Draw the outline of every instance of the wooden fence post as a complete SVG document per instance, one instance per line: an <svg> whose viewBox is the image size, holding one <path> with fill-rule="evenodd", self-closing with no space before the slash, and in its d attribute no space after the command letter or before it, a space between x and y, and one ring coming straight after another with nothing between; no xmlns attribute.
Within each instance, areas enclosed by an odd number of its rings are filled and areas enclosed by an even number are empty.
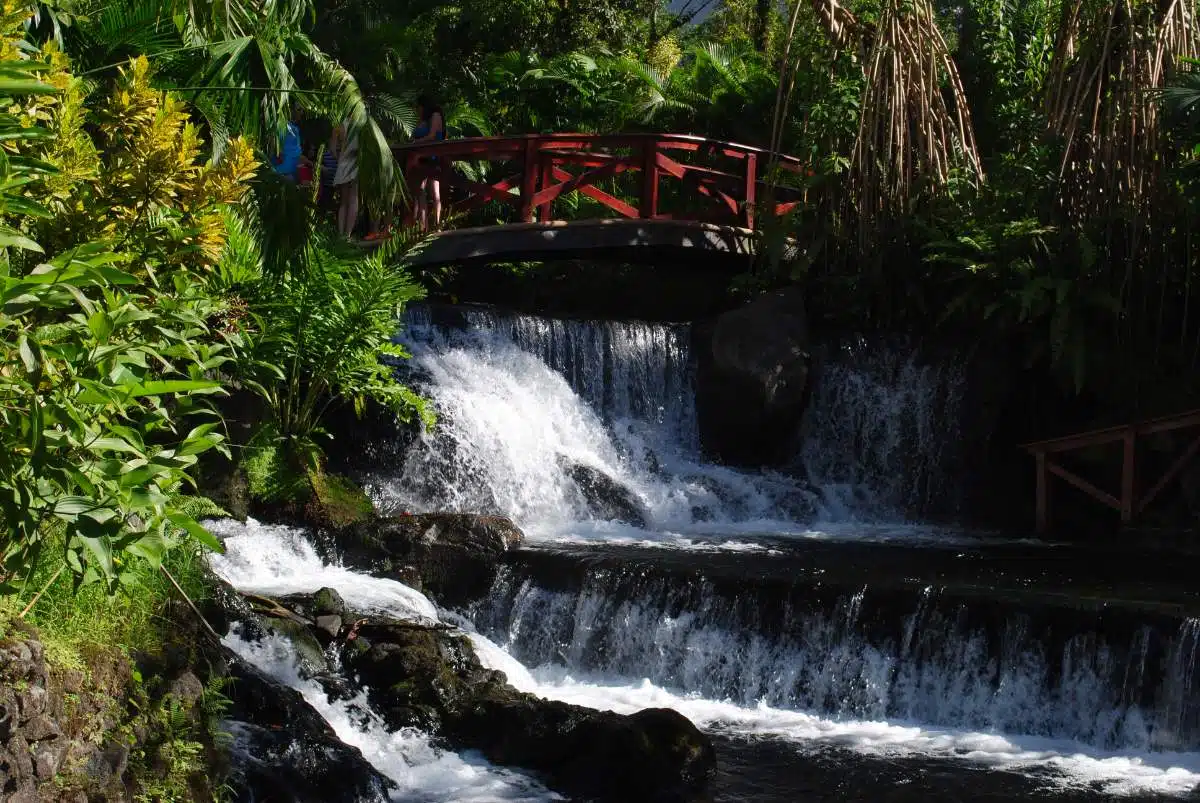
<svg viewBox="0 0 1200 803"><path fill-rule="evenodd" d="M416 200L420 185L420 180L416 173L419 162L419 157L411 151L405 156L404 178L407 195L403 220L405 226L410 227L416 225Z"/></svg>
<svg viewBox="0 0 1200 803"><path fill-rule="evenodd" d="M1136 432L1132 427L1124 433L1123 442L1122 477L1120 502L1122 523L1128 524L1132 521L1135 507L1135 496Z"/></svg>
<svg viewBox="0 0 1200 803"><path fill-rule="evenodd" d="M520 194L520 221L526 223L533 222L534 213L533 200L536 190L538 175L538 139L530 137L525 143L523 171Z"/></svg>
<svg viewBox="0 0 1200 803"><path fill-rule="evenodd" d="M752 230L755 228L755 208L757 201L756 193L757 189L757 153L747 153L746 158L744 192L744 207L742 213L742 222L745 227Z"/></svg>
<svg viewBox="0 0 1200 803"><path fill-rule="evenodd" d="M554 184L554 160L550 154L541 154L538 158L540 170L539 190L546 190ZM547 222L553 219L552 213L553 201L548 201L538 206L538 221Z"/></svg>
<svg viewBox="0 0 1200 803"><path fill-rule="evenodd" d="M654 219L658 213L659 175L657 164L658 140L649 140L643 145L642 160L642 169L643 175L641 199L639 210L640 217L644 219Z"/></svg>

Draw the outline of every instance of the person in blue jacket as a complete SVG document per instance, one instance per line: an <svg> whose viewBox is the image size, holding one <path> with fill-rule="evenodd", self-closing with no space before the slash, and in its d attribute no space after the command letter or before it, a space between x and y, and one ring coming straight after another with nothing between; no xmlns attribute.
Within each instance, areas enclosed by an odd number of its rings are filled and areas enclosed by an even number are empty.
<svg viewBox="0 0 1200 803"><path fill-rule="evenodd" d="M292 115L280 144L279 154L275 161L275 170L288 180L294 183L298 180L298 170L302 152L300 131L298 125L300 114L299 107L293 109Z"/></svg>

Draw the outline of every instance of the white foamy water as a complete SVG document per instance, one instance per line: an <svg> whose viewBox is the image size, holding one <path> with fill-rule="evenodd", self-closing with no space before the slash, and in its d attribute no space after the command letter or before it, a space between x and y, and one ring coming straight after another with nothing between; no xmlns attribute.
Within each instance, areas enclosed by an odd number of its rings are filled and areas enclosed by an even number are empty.
<svg viewBox="0 0 1200 803"><path fill-rule="evenodd" d="M1042 770L1038 777L1057 789L1085 789L1115 796L1146 794L1184 795L1200 787L1200 755L1193 753L1134 753L1102 751L1077 742L948 729L885 721L840 720L758 704L747 706L673 692L643 679L593 677L550 664L530 671L501 648L476 632L472 639L482 663L505 672L514 687L547 698L626 714L649 707L674 708L702 728L736 736L781 738L795 743L804 751L831 747L847 749L872 757L923 757L952 759L999 771L1023 772Z"/></svg>
<svg viewBox="0 0 1200 803"><path fill-rule="evenodd" d="M683 345L655 328L624 325L608 337L597 336L580 345L572 338L592 330L579 323L562 331L578 333L556 346L554 325L483 329L463 333L416 326L408 341L421 388L434 402L441 420L437 432L424 435L407 453L399 469L378 472L368 486L383 508L414 511L463 510L509 515L533 538L623 539L630 528L593 516L570 467L581 466L610 478L644 513L648 525L640 536L652 539L665 532L695 533L745 531L798 531L796 522L814 512L817 497L791 478L767 472L751 474L703 462L696 450L694 413L677 409L676 395L691 391L687 364L677 357ZM558 355L584 393L599 397L602 413L577 392L566 376L530 350L538 346L530 331L550 337L548 356ZM595 386L607 378L622 383L616 396Z"/></svg>
<svg viewBox="0 0 1200 803"><path fill-rule="evenodd" d="M485 803L489 801L542 801L562 799L528 777L492 766L482 758L435 749L426 735L414 730L389 732L376 714L372 713L363 694L352 700L331 701L318 683L301 675L295 649L285 638L272 635L251 643L234 631L223 641L233 650L272 678L298 691L331 726L341 741L358 748L374 767L399 785L392 799L417 803ZM426 596L399 582L375 578L322 562L301 530L279 525L264 525L252 520L244 524L231 520L204 522L209 530L225 539L226 553L209 558L216 573L239 590L267 594L311 593L323 587L332 587L356 610L377 612L401 619L437 619L437 610Z"/></svg>
<svg viewBox="0 0 1200 803"><path fill-rule="evenodd" d="M437 619L437 609L425 595L401 583L375 578L323 562L301 530L281 525L268 525L250 518L245 524L232 520L207 521L204 525L218 537L227 539L225 554L211 556L210 561L217 574L239 590L267 595L282 595L313 592L323 587L333 588L361 611L385 613L400 619Z"/></svg>
<svg viewBox="0 0 1200 803"><path fill-rule="evenodd" d="M566 321L472 309L458 311L462 328L435 327L425 308L410 309L403 338L412 353L412 380L436 405L440 425L404 453L401 465L381 467L368 483L371 494L385 511L460 510L508 515L536 540L661 541L685 548L693 536L722 538L750 533L843 539L862 538L863 529L838 526L847 522L891 525L950 496L954 426L963 391L961 366L920 363L911 347L857 341L824 351L811 410L806 417L806 447L798 457L811 482L771 471L742 472L707 462L700 453L688 327L630 322ZM608 478L644 511L645 528L616 523L591 509L570 467L579 465ZM912 527L914 541L930 528Z"/></svg>
<svg viewBox="0 0 1200 803"><path fill-rule="evenodd" d="M683 693L639 677L590 674L552 664L530 670L493 642L473 632L469 633L482 662L504 672L516 688L553 699L626 713L649 707L673 707L704 728L736 736L780 738L804 751L838 747L874 757L927 757L954 760L999 771L1037 772L1039 780L1056 788L1085 788L1114 796L1144 793L1185 794L1200 785L1200 755L1193 753L1103 750L1070 740L1015 736L884 719L836 718L759 703L747 704ZM550 800L556 798L528 778L487 765L483 760L435 750L424 735L413 732L389 733L361 700L331 702L318 685L300 676L291 646L272 637L252 644L232 634L226 643L262 670L301 692L346 742L360 748L374 766L401 785L397 800L425 801ZM324 585L335 587L352 607L370 608L398 616L427 616L433 605L422 595L398 582L369 577L335 566L322 566L301 531L286 527L224 521L206 524L225 538L227 554L211 559L218 573L237 587L275 593L311 592ZM1190 661L1180 671L1191 678ZM640 629L641 624L628 621L628 628ZM471 629L460 617L449 618Z"/></svg>
<svg viewBox="0 0 1200 803"><path fill-rule="evenodd" d="M480 758L439 750L431 744L428 736L415 730L389 732L377 715L372 712L364 695L348 700L333 702L316 682L301 676L294 647L284 637L269 635L254 643L243 638L234 630L223 642L248 662L279 682L300 692L308 703L331 725L339 740L360 750L367 762L398 785L391 795L391 800L415 803L492 803L496 801L522 801L529 803L562 799L530 779L492 766Z"/></svg>

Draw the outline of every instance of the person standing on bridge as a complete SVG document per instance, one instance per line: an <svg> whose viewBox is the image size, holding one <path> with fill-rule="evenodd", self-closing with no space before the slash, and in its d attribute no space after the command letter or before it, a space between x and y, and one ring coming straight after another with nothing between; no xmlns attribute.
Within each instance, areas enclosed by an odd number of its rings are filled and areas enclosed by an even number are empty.
<svg viewBox="0 0 1200 803"><path fill-rule="evenodd" d="M343 143L338 158L336 172L333 183L340 193L340 204L338 214L338 228L340 233L347 238L351 237L358 221L359 204L357 159L359 147L357 132L351 133L346 122L341 127L344 133L341 139Z"/></svg>
<svg viewBox="0 0 1200 803"><path fill-rule="evenodd" d="M292 109L289 121L287 122L284 134L280 139L277 156L273 161L276 172L292 183L298 183L298 172L302 155L302 149L301 136L298 124L300 117L300 110L297 106Z"/></svg>
<svg viewBox="0 0 1200 803"><path fill-rule="evenodd" d="M428 95L420 95L416 102L416 110L419 123L412 133L412 143L437 142L444 141L446 137L443 111ZM423 179L417 189L415 201L418 224L422 231L429 231L431 225L435 228L441 224L441 210L440 181L435 174ZM424 162L436 168L438 162L437 157L430 157Z"/></svg>

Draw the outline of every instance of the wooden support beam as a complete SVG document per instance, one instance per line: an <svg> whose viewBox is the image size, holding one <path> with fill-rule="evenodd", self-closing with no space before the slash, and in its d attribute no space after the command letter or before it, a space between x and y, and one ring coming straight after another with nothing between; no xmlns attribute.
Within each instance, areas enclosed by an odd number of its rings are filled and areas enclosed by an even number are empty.
<svg viewBox="0 0 1200 803"><path fill-rule="evenodd" d="M1126 431L1132 429L1137 435L1145 435L1176 430L1200 425L1200 410L1193 410L1184 413L1144 421L1129 425L1109 427L1052 439L1023 444L1021 448L1032 453L1040 451L1049 453L1075 450L1080 448L1117 442L1122 440Z"/></svg>
<svg viewBox="0 0 1200 803"><path fill-rule="evenodd" d="M540 206L601 179L608 178L632 168L628 162L612 162L594 170L590 170L578 175L565 174L570 177L555 185L544 188L536 192L533 199L534 204Z"/></svg>
<svg viewBox="0 0 1200 803"><path fill-rule="evenodd" d="M1082 491L1097 501L1119 511L1123 508L1120 500L1089 482L1047 459L1046 468L1052 474L1059 477L1071 485Z"/></svg>
<svg viewBox="0 0 1200 803"><path fill-rule="evenodd" d="M552 185L554 180L554 158L548 154L544 153L539 156L540 166L539 188L543 190ZM540 204L538 208L538 221L543 222L549 222L552 218L553 199L549 199Z"/></svg>
<svg viewBox="0 0 1200 803"><path fill-rule="evenodd" d="M652 220L658 213L659 190L658 149L656 142L648 142L643 145L642 158L642 182L641 201L639 207L639 217Z"/></svg>
<svg viewBox="0 0 1200 803"><path fill-rule="evenodd" d="M523 169L520 195L519 220L526 223L533 222L535 204L536 184L538 176L537 161L538 143L536 139L530 139L525 143Z"/></svg>
<svg viewBox="0 0 1200 803"><path fill-rule="evenodd" d="M755 214L757 182L757 154L747 154L745 161L745 181L743 191L742 225L749 229L755 229Z"/></svg>
<svg viewBox="0 0 1200 803"><path fill-rule="evenodd" d="M591 185L582 185L577 188L578 192L601 203L624 217L633 219L639 217L638 209L613 195ZM555 167L553 173L555 179L561 181L568 181L574 178L572 174L565 170Z"/></svg>
<svg viewBox="0 0 1200 803"><path fill-rule="evenodd" d="M1200 451L1200 434L1191 442L1164 473L1151 489L1147 491L1138 503L1136 512L1140 513L1169 485L1172 480L1176 479Z"/></svg>
<svg viewBox="0 0 1200 803"><path fill-rule="evenodd" d="M1136 457L1136 432L1131 427L1123 436L1123 449L1120 509L1122 522L1126 524L1130 523L1133 518L1135 502Z"/></svg>

